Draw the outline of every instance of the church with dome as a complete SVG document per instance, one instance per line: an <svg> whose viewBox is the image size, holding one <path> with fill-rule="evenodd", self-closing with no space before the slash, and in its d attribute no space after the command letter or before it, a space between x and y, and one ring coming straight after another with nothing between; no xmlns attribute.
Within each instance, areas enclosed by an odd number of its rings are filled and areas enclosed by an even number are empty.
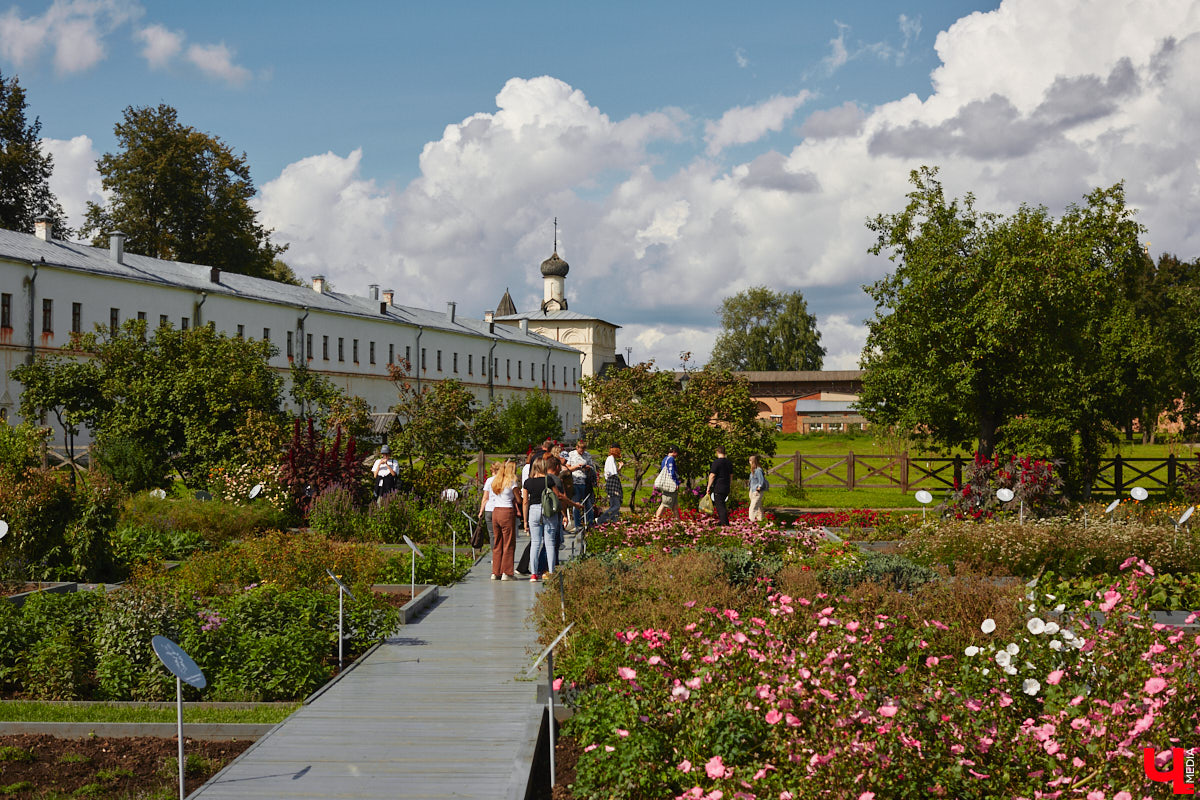
<svg viewBox="0 0 1200 800"><path fill-rule="evenodd" d="M626 368L625 358L616 352L616 331L620 326L591 315L569 309L565 289L565 280L570 267L556 252L540 264L540 269L543 280L543 299L538 310L519 313L507 289L498 304L494 318L496 323L518 327L527 326L529 331L580 351L582 355L581 374L592 377L603 375L607 370ZM582 414L585 420L591 415L585 403Z"/></svg>

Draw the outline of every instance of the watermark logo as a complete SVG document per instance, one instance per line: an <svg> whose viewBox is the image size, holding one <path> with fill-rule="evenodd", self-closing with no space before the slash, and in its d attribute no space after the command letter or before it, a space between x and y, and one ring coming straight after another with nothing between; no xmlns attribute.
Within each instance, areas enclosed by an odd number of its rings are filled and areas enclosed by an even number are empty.
<svg viewBox="0 0 1200 800"><path fill-rule="evenodd" d="M1171 782L1173 794L1180 795L1192 795L1196 793L1196 764L1197 748L1171 748L1171 769L1167 771L1159 770L1155 764L1156 752L1154 748L1146 747L1143 751L1144 770L1146 777L1155 782Z"/></svg>

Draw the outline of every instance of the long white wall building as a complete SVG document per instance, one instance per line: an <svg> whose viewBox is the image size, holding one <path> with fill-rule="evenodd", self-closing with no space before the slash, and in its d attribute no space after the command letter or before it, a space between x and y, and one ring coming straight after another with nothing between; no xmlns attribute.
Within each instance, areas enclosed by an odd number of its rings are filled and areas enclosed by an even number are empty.
<svg viewBox="0 0 1200 800"><path fill-rule="evenodd" d="M441 312L401 304L402 293L371 286L366 297L328 290L323 277L315 277L310 289L220 271L212 267L161 260L124 252L124 237L115 233L108 249L52 239L45 225L34 236L0 229L0 418L15 422L22 387L9 376L12 369L34 355L67 345L71 332L90 331L98 324L112 328L131 318L145 319L151 330L164 323L180 328L211 324L230 335L270 340L279 350L271 365L286 376L291 362L302 359L347 392L364 398L376 413L386 413L398 395L388 376L388 365L407 358L418 381L431 382L454 378L466 385L482 405L538 391L549 393L569 436L579 432L581 351L529 330L527 322L517 327L457 315L454 301Z"/></svg>

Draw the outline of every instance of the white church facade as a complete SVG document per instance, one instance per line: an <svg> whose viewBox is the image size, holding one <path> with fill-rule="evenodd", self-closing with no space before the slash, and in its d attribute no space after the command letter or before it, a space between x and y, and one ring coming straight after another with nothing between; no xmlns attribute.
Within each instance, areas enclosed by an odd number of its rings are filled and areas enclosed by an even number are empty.
<svg viewBox="0 0 1200 800"><path fill-rule="evenodd" d="M296 286L229 273L210 267L126 254L122 235L114 234L107 249L54 239L43 224L34 236L0 229L0 418L17 422L21 385L11 378L11 370L28 359L68 344L72 332L91 331L96 324L112 328L131 318L145 319L151 330L163 323L182 328L209 324L227 334L271 341L279 351L271 365L286 377L291 364L301 360L348 393L364 398L375 412L383 414L397 401L397 390L389 378L388 365L407 359L417 383L455 379L466 385L480 404L517 397L536 391L549 394L569 435L578 432L583 418L579 386L586 356L574 345L518 319L509 325L457 315L454 301L443 312L403 304L395 291L372 285L365 297L329 290L323 277L314 277L311 286Z"/></svg>
<svg viewBox="0 0 1200 800"><path fill-rule="evenodd" d="M582 353L581 374L594 377L604 374L606 370L626 367L625 359L616 352L616 332L620 326L596 317L569 309L565 291L565 279L569 271L569 264L555 252L539 266L543 279L543 300L538 310L522 313L517 311L509 293L505 292L496 311L495 321L508 326L527 326L529 330L543 337L576 349ZM582 411L584 421L589 418L590 410L585 402Z"/></svg>

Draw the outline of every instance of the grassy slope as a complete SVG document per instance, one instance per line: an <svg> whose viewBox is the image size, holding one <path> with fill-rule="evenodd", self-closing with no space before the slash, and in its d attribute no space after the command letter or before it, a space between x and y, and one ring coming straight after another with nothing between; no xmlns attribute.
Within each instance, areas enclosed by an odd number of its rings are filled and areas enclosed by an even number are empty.
<svg viewBox="0 0 1200 800"><path fill-rule="evenodd" d="M175 704L163 707L100 703L88 704L71 704L30 701L0 701L0 720L29 722L132 723L147 723L176 722ZM184 710L185 721L192 723L225 723L274 724L283 720L299 707L299 703L259 704L251 707L222 707L187 705Z"/></svg>

